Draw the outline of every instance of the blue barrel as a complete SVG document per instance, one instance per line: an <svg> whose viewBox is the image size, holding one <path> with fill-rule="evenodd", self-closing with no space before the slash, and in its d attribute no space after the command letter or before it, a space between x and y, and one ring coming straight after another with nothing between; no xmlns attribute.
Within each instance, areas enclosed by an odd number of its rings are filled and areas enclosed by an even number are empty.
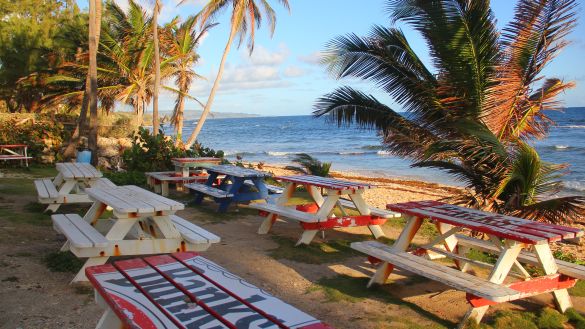
<svg viewBox="0 0 585 329"><path fill-rule="evenodd" d="M90 163L91 161L91 151L89 150L85 150L81 151L78 151L77 154L77 158L76 162L81 163Z"/></svg>

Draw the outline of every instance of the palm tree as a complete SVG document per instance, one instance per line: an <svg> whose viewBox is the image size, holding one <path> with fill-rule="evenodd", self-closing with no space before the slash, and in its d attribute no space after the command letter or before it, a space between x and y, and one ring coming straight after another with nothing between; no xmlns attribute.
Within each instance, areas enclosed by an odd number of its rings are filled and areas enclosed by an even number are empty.
<svg viewBox="0 0 585 329"><path fill-rule="evenodd" d="M174 21L163 30L163 38L168 49L165 50L173 60L170 65L172 66L172 71L171 75L175 77L175 83L178 87L176 100L173 113L171 120L171 124L175 127L176 135L175 145L178 146L182 143L182 136L184 113L185 97L194 99L198 102L194 97L188 95L189 90L194 78L200 78L193 69L199 58L196 50L202 37L206 32L218 24L205 24L200 31L196 31L197 20L197 16L192 16L178 26ZM199 104L204 107L201 103Z"/></svg>
<svg viewBox="0 0 585 329"><path fill-rule="evenodd" d="M154 56L154 66L155 74L153 96L153 135L158 135L159 127L158 99L159 95L160 83L160 54L159 50L158 29L158 15L160 11L161 5L159 0L155 0L152 23L153 34Z"/></svg>
<svg viewBox="0 0 585 329"><path fill-rule="evenodd" d="M300 165L301 166L286 166L285 169L293 170L300 173L324 177L328 177L332 163L330 162L322 162L306 153L300 153L295 156L291 161Z"/></svg>
<svg viewBox="0 0 585 329"><path fill-rule="evenodd" d="M390 0L388 5L391 21L405 23L421 34L429 46L435 72L428 68L412 49L401 30L391 27L375 26L367 37L361 38L354 34L334 39L328 45L324 61L336 78L355 77L370 81L393 98L407 113L404 117L372 96L349 87L342 87L322 97L316 102L314 115L327 117L340 125L351 124L379 130L384 145L394 154L415 160L414 166L440 169L465 182L468 188L463 194L450 198L451 202L492 211L552 222L572 221L583 215L585 198L578 196L559 197L555 195L563 186L559 180L564 167L544 162L529 144L531 139L544 137L551 122L543 110L557 110L561 107L555 97L574 85L555 78L543 79L542 70L567 43L565 37L575 27L575 0L519 0L514 18L500 35L488 0L467 1L449 0L428 1Z"/></svg>
<svg viewBox="0 0 585 329"><path fill-rule="evenodd" d="M88 147L92 153L91 162L93 165L97 165L98 159L97 148L98 150L98 121L97 74L97 60L98 42L97 37L101 28L101 0L89 0L89 67L88 71L89 81L89 104L90 114L88 138Z"/></svg>
<svg viewBox="0 0 585 329"><path fill-rule="evenodd" d="M227 7L232 7L231 18L231 25L229 38L224 50L217 74L205 106L200 118L195 128L186 143L186 147L190 148L196 140L211 109L220 81L222 77L226 59L234 39L238 36L238 46L240 46L248 34L249 30L248 46L250 53L253 51L254 45L255 30L261 26L261 22L265 13L268 20L272 34L274 33L276 18L275 12L270 5L267 0L210 0L198 15L201 16L201 24L205 24L208 20L213 18L218 15L221 11ZM290 11L288 0L277 0L284 6Z"/></svg>

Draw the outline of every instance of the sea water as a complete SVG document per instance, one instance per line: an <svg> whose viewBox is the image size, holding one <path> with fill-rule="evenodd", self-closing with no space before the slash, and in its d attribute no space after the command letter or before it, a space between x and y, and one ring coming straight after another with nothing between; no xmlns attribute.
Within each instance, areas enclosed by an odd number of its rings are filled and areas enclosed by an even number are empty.
<svg viewBox="0 0 585 329"><path fill-rule="evenodd" d="M297 153L307 153L322 161L333 163L332 170L348 171L363 175L393 177L456 185L462 184L440 170L424 168L412 168L410 160L390 155L384 148L375 131L344 127L339 128L336 124L327 123L322 117L318 119L311 116L282 116L280 117L266 117L215 119L207 121L198 139L204 146L224 151L228 159L232 160L238 155L242 157L244 162L263 162L288 165ZM585 108L570 108L562 112L548 112L549 117L556 121L556 126L552 127L547 138L533 143L544 161L557 163L565 163L570 165L564 180L567 192L585 194L585 113ZM193 121L185 121L184 137L188 137L195 125ZM170 134L173 129L167 126L165 130Z"/></svg>

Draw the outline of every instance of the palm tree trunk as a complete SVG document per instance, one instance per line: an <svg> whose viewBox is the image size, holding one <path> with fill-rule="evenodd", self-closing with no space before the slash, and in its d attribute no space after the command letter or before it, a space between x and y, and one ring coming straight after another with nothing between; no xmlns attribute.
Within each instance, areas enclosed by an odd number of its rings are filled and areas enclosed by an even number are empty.
<svg viewBox="0 0 585 329"><path fill-rule="evenodd" d="M98 159L98 147L97 143L98 135L98 110L97 87L97 36L101 26L101 18L99 21L98 18L97 12L101 12L101 0L90 0L89 3L90 10L89 11L90 16L89 21L89 65L90 85L89 100L90 116L89 127L88 146L92 153L91 161L93 165L97 165Z"/></svg>
<svg viewBox="0 0 585 329"><path fill-rule="evenodd" d="M188 149L194 144L211 109L219 83L222 77L226 60L232 44L234 38L237 30L236 26L232 26L231 32L222 57L217 75L211 90L209 97L199 120L195 128L186 143L185 148Z"/></svg>
<svg viewBox="0 0 585 329"><path fill-rule="evenodd" d="M160 84L160 56L159 51L158 28L158 22L159 0L155 0L155 6L153 16L153 31L154 53L155 79L154 83L153 100L153 134L154 136L158 135L159 129L159 117L158 104Z"/></svg>
<svg viewBox="0 0 585 329"><path fill-rule="evenodd" d="M178 108L175 120L176 137L175 146L178 146L182 144L182 136L184 116L184 96L183 96L186 91L182 90L181 91L182 94L177 97L179 97L178 104Z"/></svg>

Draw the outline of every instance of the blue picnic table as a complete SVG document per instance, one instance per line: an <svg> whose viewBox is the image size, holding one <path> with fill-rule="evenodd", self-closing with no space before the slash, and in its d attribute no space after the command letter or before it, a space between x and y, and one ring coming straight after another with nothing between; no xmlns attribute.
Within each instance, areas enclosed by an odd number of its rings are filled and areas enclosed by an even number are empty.
<svg viewBox="0 0 585 329"><path fill-rule="evenodd" d="M245 202L267 198L268 194L267 188L264 182L264 178L270 176L268 173L256 170L229 165L219 165L215 166L211 166L206 169L209 175L207 180L204 184L196 183L186 184L185 186L195 191L196 195L194 203L200 205L206 195L212 197L215 202L219 204L218 212L225 212L232 202ZM219 177L219 183L215 184L218 179Z"/></svg>

